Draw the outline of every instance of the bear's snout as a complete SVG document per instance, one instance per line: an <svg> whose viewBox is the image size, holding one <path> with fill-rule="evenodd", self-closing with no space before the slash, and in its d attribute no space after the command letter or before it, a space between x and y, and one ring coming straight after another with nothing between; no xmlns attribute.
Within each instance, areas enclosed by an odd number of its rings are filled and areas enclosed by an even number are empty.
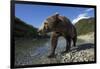
<svg viewBox="0 0 100 69"><path fill-rule="evenodd" d="M37 33L40 33L41 31L42 30L38 30Z"/></svg>
<svg viewBox="0 0 100 69"><path fill-rule="evenodd" d="M37 32L40 36L42 32L42 30L39 30Z"/></svg>

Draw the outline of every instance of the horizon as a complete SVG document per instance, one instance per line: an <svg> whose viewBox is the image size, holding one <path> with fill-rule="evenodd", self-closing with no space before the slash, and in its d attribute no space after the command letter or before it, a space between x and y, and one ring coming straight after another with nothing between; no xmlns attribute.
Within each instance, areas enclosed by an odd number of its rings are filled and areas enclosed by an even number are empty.
<svg viewBox="0 0 100 69"><path fill-rule="evenodd" d="M34 27L39 28L42 24L45 19L50 16L56 13L57 12L61 15L66 17L70 19L70 21L74 24L81 19L93 17L95 17L94 10L94 8L87 8L83 7L85 8L81 7L70 7L64 6L66 7L56 6L50 6L46 5L48 6L44 5L37 5L23 4L15 4L15 17L16 17L28 24L32 25Z"/></svg>

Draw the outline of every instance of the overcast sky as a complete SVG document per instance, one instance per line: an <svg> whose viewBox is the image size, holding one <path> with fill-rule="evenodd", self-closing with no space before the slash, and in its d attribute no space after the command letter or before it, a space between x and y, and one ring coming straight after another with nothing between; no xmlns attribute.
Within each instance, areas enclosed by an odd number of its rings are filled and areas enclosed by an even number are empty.
<svg viewBox="0 0 100 69"><path fill-rule="evenodd" d="M89 8L77 7L69 7L65 6L67 7L55 6L50 6L40 5L36 5L22 4L16 4L15 7L15 16L19 18L25 22L38 28L40 27L43 22L47 17L52 15L56 13L57 12L61 15L65 16L70 19L73 24L77 22L79 20L83 18L95 17L94 16L94 9L93 8Z"/></svg>

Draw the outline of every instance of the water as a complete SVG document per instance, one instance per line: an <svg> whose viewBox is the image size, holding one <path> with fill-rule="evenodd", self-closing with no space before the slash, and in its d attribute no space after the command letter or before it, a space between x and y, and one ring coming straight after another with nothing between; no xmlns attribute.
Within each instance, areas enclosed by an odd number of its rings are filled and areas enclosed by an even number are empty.
<svg viewBox="0 0 100 69"><path fill-rule="evenodd" d="M43 64L47 61L44 61L44 57L47 57L49 55L51 47L50 48L51 42L50 44L50 39L41 39L37 40L29 39L16 39L15 42L15 65L26 65L39 64ZM64 39L60 38L59 39L61 40L58 41L58 45L56 50L56 53L62 51L60 50L64 49L65 44L66 44ZM59 47L59 50L57 50L58 49ZM62 44L63 42L63 46Z"/></svg>
<svg viewBox="0 0 100 69"><path fill-rule="evenodd" d="M50 40L51 39L38 39L40 40L32 39L16 39L15 42L15 65L28 65L43 64L57 63L61 63L60 62L61 57L60 56L58 57L57 55L57 58L50 59L46 57L50 54L51 45ZM58 56L59 54L60 53L65 50L66 42L64 38L62 37L60 37L57 45L56 52L55 52ZM79 43L84 42L82 40L78 40Z"/></svg>

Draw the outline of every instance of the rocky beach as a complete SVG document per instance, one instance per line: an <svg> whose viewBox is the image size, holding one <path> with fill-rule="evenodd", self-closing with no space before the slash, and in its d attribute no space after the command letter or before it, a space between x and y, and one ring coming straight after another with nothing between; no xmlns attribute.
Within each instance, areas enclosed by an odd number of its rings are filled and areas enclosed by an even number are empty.
<svg viewBox="0 0 100 69"><path fill-rule="evenodd" d="M43 64L49 64L60 63L64 63L79 62L83 62L94 61L95 59L95 58L94 54L95 56L94 49L95 51L94 46L95 46L94 41L94 33L92 32L85 35L82 35L78 36L77 45L78 46L74 47L72 45L71 50L67 53L62 53L64 54L60 53L65 50L66 42L64 38L62 37L60 37L58 43L56 51L56 55L55 58L48 58L47 56L49 55L50 51L50 39L39 40L23 40L22 42L18 40L15 41L16 45L15 56L16 54L15 59L16 57L15 64L16 65L28 65ZM27 41L27 45L26 42L26 41ZM23 45L25 46L22 46Z"/></svg>

